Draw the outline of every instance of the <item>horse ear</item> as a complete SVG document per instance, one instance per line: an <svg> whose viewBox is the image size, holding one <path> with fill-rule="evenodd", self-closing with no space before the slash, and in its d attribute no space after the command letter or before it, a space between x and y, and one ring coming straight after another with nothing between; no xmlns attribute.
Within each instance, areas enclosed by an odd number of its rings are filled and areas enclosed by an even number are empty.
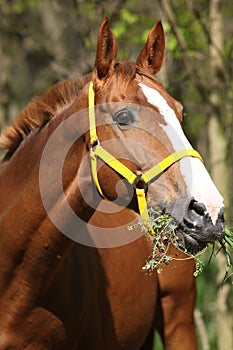
<svg viewBox="0 0 233 350"><path fill-rule="evenodd" d="M161 21L162 20L158 20L153 27L148 36L147 42L141 51L137 59L136 64L151 74L156 74L160 69L163 63L164 56L165 52L165 37L163 27Z"/></svg>
<svg viewBox="0 0 233 350"><path fill-rule="evenodd" d="M108 19L106 18L105 17L101 23L98 33L97 49L96 56L94 72L95 70L97 73L98 78L101 79L109 75L109 74L113 69L118 50L118 47L117 42L109 26Z"/></svg>

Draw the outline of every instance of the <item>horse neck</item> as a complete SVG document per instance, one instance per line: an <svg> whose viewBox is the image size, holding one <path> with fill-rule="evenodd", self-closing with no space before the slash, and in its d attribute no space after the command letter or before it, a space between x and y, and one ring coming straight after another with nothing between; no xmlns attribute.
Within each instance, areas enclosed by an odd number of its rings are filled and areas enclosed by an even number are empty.
<svg viewBox="0 0 233 350"><path fill-rule="evenodd" d="M4 210L6 206L10 206L14 202L14 198L20 195L20 193L27 193L32 183L35 188L39 189L39 175L42 156L45 151L45 147L56 129L61 125L61 132L57 135L60 137L50 150L54 153L47 160L52 162L47 164L47 180L49 180L49 175L52 175L57 158L57 154L61 151L63 145L67 144L67 140L73 137L74 142L70 143L70 150L67 154L66 160L62 166L64 166L63 173L63 185L68 194L72 192L72 183L74 183L81 163L88 152L84 139L81 137L76 142L77 135L82 136L88 129L88 117L78 112L87 108L87 94L88 86L83 88L83 92L65 109L58 115L40 130L36 130L24 140L11 158L0 165L0 187L2 198L7 198L7 201L1 201L0 206L0 213ZM69 123L65 123L72 115L77 116ZM78 203L82 199L78 197ZM77 187L75 192L78 192ZM90 174L89 179L92 178ZM72 133L74 133L74 138Z"/></svg>
<svg viewBox="0 0 233 350"><path fill-rule="evenodd" d="M53 223L45 209L41 197L39 182L41 159L45 146L54 131L70 114L77 110L79 103L78 99L73 105L55 118L39 131L26 138L10 160L2 165L3 169L1 174L0 183L1 198L0 209L0 221L1 225L0 234L1 243L0 250L0 292L8 290L10 295L22 293L21 308L23 301L29 308L35 302L35 298L46 289L58 267L73 244ZM94 209L87 205L83 198L76 180L78 171L83 158L88 153L83 138L80 138L72 147L67 156L63 173L64 192L66 193L67 201L77 216L81 217L79 230L87 222L94 212ZM64 227L70 224L70 218L63 209L63 201L54 191L54 186L47 195L52 195L54 200L50 208L50 214L62 221ZM54 172L53 166L56 162L56 156L60 150L55 148L51 158L51 163L47 163L47 171L46 175L48 179ZM15 283L8 284L13 274ZM86 178L91 180L91 174L87 174ZM86 179L86 186L91 185ZM84 188L85 193L91 189ZM13 302L12 307L18 307ZM76 121L82 122L77 117ZM7 294L6 292L6 306L7 304Z"/></svg>

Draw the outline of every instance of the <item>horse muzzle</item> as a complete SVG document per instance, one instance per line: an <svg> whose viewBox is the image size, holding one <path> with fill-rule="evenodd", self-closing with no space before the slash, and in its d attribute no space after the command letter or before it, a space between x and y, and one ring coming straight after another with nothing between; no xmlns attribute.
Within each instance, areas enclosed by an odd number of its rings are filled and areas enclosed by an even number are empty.
<svg viewBox="0 0 233 350"><path fill-rule="evenodd" d="M195 254L204 249L207 245L207 243L212 243L221 239L224 235L224 208L222 207L219 212L217 219L215 223L213 223L211 218L207 212L205 205L192 200L184 217L182 222L178 224L177 231L178 241L179 245L190 253Z"/></svg>

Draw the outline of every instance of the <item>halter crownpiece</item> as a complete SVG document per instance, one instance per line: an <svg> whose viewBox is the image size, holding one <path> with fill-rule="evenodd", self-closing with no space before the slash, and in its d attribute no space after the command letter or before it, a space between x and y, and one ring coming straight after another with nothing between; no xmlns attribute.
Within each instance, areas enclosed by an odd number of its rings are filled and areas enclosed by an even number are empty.
<svg viewBox="0 0 233 350"><path fill-rule="evenodd" d="M177 151L168 156L164 159L142 174L138 175L131 171L131 170L118 160L101 146L97 135L95 117L95 97L93 83L91 80L89 87L89 94L88 96L89 108L90 141L91 149L90 147L91 166L92 174L94 182L98 191L103 198L105 198L98 180L97 167L97 160L99 158L124 178L135 188L138 204L139 213L143 221L148 227L151 234L153 235L154 231L150 226L146 197L146 190L148 183L172 165L183 158L188 156L197 158L203 161L201 155L196 151L192 149L186 149Z"/></svg>

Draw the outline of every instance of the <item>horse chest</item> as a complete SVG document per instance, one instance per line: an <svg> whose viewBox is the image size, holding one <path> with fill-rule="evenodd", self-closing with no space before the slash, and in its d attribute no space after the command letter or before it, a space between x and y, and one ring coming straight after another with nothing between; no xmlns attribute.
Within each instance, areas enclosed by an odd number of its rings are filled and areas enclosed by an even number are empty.
<svg viewBox="0 0 233 350"><path fill-rule="evenodd" d="M140 269L143 263L142 250L146 240L142 239L129 245L111 249L99 249L77 246L72 251L48 294L46 299L52 312L59 316L63 321L69 334L69 349L140 349L153 323L157 291L157 276L146 276ZM147 248L144 247L144 254L147 254Z"/></svg>

